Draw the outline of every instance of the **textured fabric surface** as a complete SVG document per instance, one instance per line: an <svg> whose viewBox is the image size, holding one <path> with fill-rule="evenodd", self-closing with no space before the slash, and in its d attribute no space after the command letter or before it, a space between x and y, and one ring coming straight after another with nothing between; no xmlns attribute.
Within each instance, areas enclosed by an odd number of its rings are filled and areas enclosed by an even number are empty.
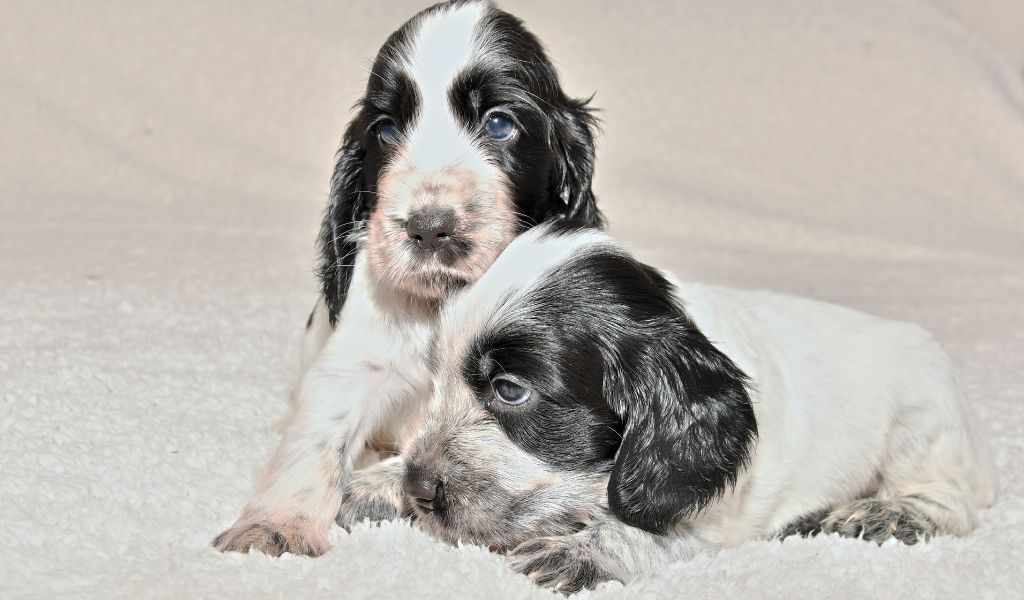
<svg viewBox="0 0 1024 600"><path fill-rule="evenodd" d="M313 244L337 141L379 43L422 5L411 2L190 2L20 2L0 6L0 535L0 597L545 597L480 547L449 548L402 523L332 533L336 548L319 560L217 554L208 541L236 517L277 437L294 374L296 338L315 296ZM992 446L1000 475L1000 497L972 536L910 547L829 538L751 543L677 564L624 588L612 583L591 597L1012 597L1024 587L1024 358L1024 84L1012 41L1024 38L1015 0L934 5L924 0L626 3L527 1L505 3L547 43L569 90L604 108L596 188L615 235L642 257L687 279L796 293L921 323L949 349Z"/></svg>

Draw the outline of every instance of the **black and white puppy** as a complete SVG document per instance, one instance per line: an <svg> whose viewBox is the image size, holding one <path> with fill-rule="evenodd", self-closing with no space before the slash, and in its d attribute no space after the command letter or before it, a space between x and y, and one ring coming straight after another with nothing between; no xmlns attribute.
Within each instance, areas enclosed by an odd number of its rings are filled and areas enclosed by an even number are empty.
<svg viewBox="0 0 1024 600"><path fill-rule="evenodd" d="M590 187L594 160L593 119L586 102L567 97L539 41L514 17L485 2L463 0L438 4L415 16L388 38L375 60L355 118L347 128L337 160L321 237L322 298L309 320L303 352L304 373L297 390L293 415L254 495L235 524L213 541L217 549L317 555L329 548L325 535L342 505L342 488L355 460L368 444L394 448L421 419L430 396L431 378L424 359L440 303L453 291L477 280L516 235L538 223L557 219L569 226L600 226L601 219Z"/></svg>
<svg viewBox="0 0 1024 600"><path fill-rule="evenodd" d="M542 584L567 592L612 579L626 582L668 560L685 559L704 549L734 546L750 539L822 531L879 541L894 537L908 544L935 534L964 535L974 528L977 512L995 498L992 471L983 442L973 435L969 407L956 388L948 358L927 332L911 324L887 321L834 305L777 294L681 283L641 263L601 232L544 225L518 236L477 283L450 300L428 358L435 382L430 412L419 434L403 452L406 468L392 460L370 468L350 482L351 521L411 509L420 524L443 539L484 545L506 553L513 567Z"/></svg>

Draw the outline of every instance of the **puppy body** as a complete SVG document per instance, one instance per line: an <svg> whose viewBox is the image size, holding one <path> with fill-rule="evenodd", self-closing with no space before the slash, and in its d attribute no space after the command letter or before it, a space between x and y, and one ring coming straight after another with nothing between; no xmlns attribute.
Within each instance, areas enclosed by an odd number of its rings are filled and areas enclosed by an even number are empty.
<svg viewBox="0 0 1024 600"><path fill-rule="evenodd" d="M748 292L695 284L678 284L678 297L703 332L749 376L759 435L748 466L732 491L698 520L697 533L726 547L757 536L777 532L800 517L866 497L907 499L931 518L936 530L962 536L974 527L974 507L990 503L994 490L984 453L978 451L967 406L957 391L948 357L928 333L916 325L885 320L831 304L763 291Z"/></svg>
<svg viewBox="0 0 1024 600"><path fill-rule="evenodd" d="M458 296L445 312L429 357L435 381L432 408L423 428L407 450L405 484L420 524L444 539L468 541L507 551L512 565L543 584L570 591L608 579L629 580L670 559L784 533L834 532L880 541L893 536L909 544L934 534L964 535L974 527L977 510L993 502L994 485L986 452L972 430L970 411L955 387L949 360L927 332L914 325L883 320L835 305L766 292L749 292L675 281L635 260L602 233L557 231L546 227L532 230L512 243L478 283Z"/></svg>
<svg viewBox="0 0 1024 600"><path fill-rule="evenodd" d="M341 510L344 486L355 463L367 447L393 450L421 420L430 395L431 377L424 361L441 304L449 294L477 280L514 236L541 222L558 220L568 227L601 225L601 217L590 189L594 158L593 121L585 102L566 96L539 41L516 18L482 1L454 0L425 9L391 35L381 49L339 151L320 238L322 295L309 319L302 351L303 373L295 394L291 418L252 498L236 522L212 542L220 550L317 555L327 550L326 532Z"/></svg>

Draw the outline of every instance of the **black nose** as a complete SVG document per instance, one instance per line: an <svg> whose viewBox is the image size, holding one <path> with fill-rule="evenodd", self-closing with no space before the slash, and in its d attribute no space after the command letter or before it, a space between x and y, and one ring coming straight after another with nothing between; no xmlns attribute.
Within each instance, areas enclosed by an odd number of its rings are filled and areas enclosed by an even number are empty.
<svg viewBox="0 0 1024 600"><path fill-rule="evenodd" d="M443 485L436 476L432 476L417 468L408 469L403 484L405 493L411 498L422 508L432 512L443 497Z"/></svg>
<svg viewBox="0 0 1024 600"><path fill-rule="evenodd" d="M420 247L435 251L448 241L455 231L457 223L457 219L453 211L447 210L423 210L412 215L407 224L407 233L410 239L414 240Z"/></svg>

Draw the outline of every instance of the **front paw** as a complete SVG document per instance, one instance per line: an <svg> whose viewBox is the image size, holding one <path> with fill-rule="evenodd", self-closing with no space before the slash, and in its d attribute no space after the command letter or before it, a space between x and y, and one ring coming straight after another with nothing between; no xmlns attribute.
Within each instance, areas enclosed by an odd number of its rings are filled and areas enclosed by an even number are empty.
<svg viewBox="0 0 1024 600"><path fill-rule="evenodd" d="M400 457L393 457L370 467L353 473L343 489L341 506L335 522L347 530L357 523L367 521L372 523L398 519L404 514L408 514L405 496L401 486L406 469Z"/></svg>
<svg viewBox="0 0 1024 600"><path fill-rule="evenodd" d="M400 503L385 495L346 495L336 518L336 524L350 531L352 526L364 521L372 523L397 519L402 516L403 508Z"/></svg>
<svg viewBox="0 0 1024 600"><path fill-rule="evenodd" d="M321 555L330 549L330 545L325 536L307 523L302 522L289 524L276 523L265 519L252 519L243 517L230 528L213 539L212 546L221 551L247 552L254 549L271 556L277 557L285 553L315 557Z"/></svg>
<svg viewBox="0 0 1024 600"><path fill-rule="evenodd" d="M566 594L592 588L605 581L620 580L608 566L608 559L596 551L587 541L571 534L570 536L542 537L522 543L507 555L507 559L513 569L527 576L537 584Z"/></svg>

